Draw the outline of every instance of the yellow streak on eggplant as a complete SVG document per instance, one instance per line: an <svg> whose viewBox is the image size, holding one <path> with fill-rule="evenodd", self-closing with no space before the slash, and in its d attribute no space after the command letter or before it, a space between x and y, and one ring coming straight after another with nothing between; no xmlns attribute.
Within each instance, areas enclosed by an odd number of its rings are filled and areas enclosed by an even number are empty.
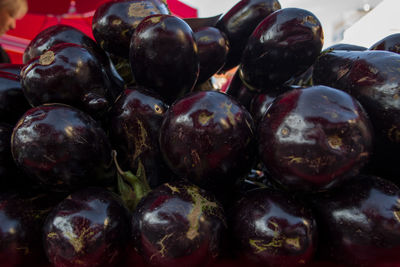
<svg viewBox="0 0 400 267"><path fill-rule="evenodd" d="M299 164L304 162L304 159L300 157L290 156L286 157L283 158L286 160L288 160L288 163L291 164L295 163Z"/></svg>
<svg viewBox="0 0 400 267"><path fill-rule="evenodd" d="M180 191L178 187L173 186L168 183L166 183L165 186L167 186L172 192L173 193L179 193Z"/></svg>
<svg viewBox="0 0 400 267"><path fill-rule="evenodd" d="M166 253L166 248L164 242L173 235L173 233L169 233L171 234L166 235L160 240L156 243L161 247L161 249L150 257L150 263L156 255L159 254L164 258Z"/></svg>
<svg viewBox="0 0 400 267"><path fill-rule="evenodd" d="M300 249L301 248L300 243L300 238L298 237L294 238L287 238L285 239L285 243L292 246L293 247L297 249Z"/></svg>
<svg viewBox="0 0 400 267"><path fill-rule="evenodd" d="M202 215L204 210L211 210L218 207L217 203L208 200L199 194L199 189L195 187L187 187L186 189L187 193L191 196L194 203L193 202L193 207L187 217L189 222L189 229L186 234L186 237L191 240L192 240L198 236L199 234L200 221L203 220Z"/></svg>
<svg viewBox="0 0 400 267"><path fill-rule="evenodd" d="M200 114L198 118L199 123L204 126L213 118L214 118L215 115L214 114L210 115L207 115L207 114L203 112L203 113Z"/></svg>
<svg viewBox="0 0 400 267"><path fill-rule="evenodd" d="M339 150L343 144L342 141L342 140L339 136L336 135L328 137L328 143L330 147L334 149Z"/></svg>
<svg viewBox="0 0 400 267"><path fill-rule="evenodd" d="M49 232L51 233L47 234L47 237L53 239L53 238L57 238L58 236L58 234L54 232Z"/></svg>
<svg viewBox="0 0 400 267"><path fill-rule="evenodd" d="M84 240L87 240L93 237L96 234L89 228L85 228L84 230L79 237L75 237L77 236L75 234L70 232L66 232L65 235L69 240L69 243L73 246L75 251L79 253L80 252L81 252L84 247Z"/></svg>
<svg viewBox="0 0 400 267"><path fill-rule="evenodd" d="M115 19L112 21L112 25L116 25L117 26L122 24L122 21L119 19Z"/></svg>

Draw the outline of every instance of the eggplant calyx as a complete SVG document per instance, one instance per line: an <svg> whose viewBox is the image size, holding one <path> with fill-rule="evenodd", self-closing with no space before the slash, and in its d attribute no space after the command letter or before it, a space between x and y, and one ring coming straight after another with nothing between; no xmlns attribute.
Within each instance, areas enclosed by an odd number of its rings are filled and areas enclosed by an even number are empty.
<svg viewBox="0 0 400 267"><path fill-rule="evenodd" d="M118 163L117 158L117 152L113 149L113 159L117 170L118 180L118 191L124 203L128 209L132 212L136 207L140 200L149 193L151 189L146 178L145 172L143 164L139 161L137 170L135 175L130 171L123 171Z"/></svg>

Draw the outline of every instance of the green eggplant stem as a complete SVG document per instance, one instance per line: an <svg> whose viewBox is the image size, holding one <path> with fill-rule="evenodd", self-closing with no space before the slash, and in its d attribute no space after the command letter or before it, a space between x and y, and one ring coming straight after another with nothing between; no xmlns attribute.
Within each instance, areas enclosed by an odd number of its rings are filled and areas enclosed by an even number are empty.
<svg viewBox="0 0 400 267"><path fill-rule="evenodd" d="M141 199L149 193L151 189L147 181L143 164L139 161L137 170L136 175L129 171L123 171L118 162L117 157L117 153L114 149L113 154L113 159L117 170L118 176L118 190L121 197L123 201L129 210L132 211L134 210Z"/></svg>

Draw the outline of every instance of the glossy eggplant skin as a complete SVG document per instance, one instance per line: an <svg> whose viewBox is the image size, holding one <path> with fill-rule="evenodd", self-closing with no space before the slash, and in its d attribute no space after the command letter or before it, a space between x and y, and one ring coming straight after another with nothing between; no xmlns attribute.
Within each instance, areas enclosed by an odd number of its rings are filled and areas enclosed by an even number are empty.
<svg viewBox="0 0 400 267"><path fill-rule="evenodd" d="M227 55L229 51L229 43L227 37L218 28L214 27L204 27L194 31L194 36L198 49L198 53L200 68L199 75L197 80L197 84L200 84L206 81L213 75L217 73L224 65L226 61Z"/></svg>
<svg viewBox="0 0 400 267"><path fill-rule="evenodd" d="M42 227L47 215L56 204L58 200L58 197L46 194L29 194L29 195L18 193L0 193L0 261L2 267L29 266L41 267L46 265L47 261L42 244Z"/></svg>
<svg viewBox="0 0 400 267"><path fill-rule="evenodd" d="M313 196L311 202L319 230L319 246L318 257L325 260L351 266L395 266L400 260L399 250L400 244L400 224L398 215L400 211L400 192L398 187L390 181L374 176L357 176L347 181L335 190L330 191L323 194Z"/></svg>
<svg viewBox="0 0 400 267"><path fill-rule="evenodd" d="M47 103L63 103L77 107L88 113L97 119L102 117L106 112L113 100L110 90L111 84L105 70L98 59L90 51L79 45L68 43L63 43L54 46L38 57L26 64L21 73L21 82L24 94L27 99L32 106L36 106Z"/></svg>
<svg viewBox="0 0 400 267"><path fill-rule="evenodd" d="M57 205L48 216L43 227L43 241L48 260L55 266L64 267L92 266L97 267L102 266L106 267L116 266L124 255L130 234L130 217L129 213L118 196L104 189L91 187L73 193Z"/></svg>
<svg viewBox="0 0 400 267"><path fill-rule="evenodd" d="M94 15L92 25L93 36L103 49L108 52L124 58L129 57L129 49L131 37L141 20L148 16L155 14L171 14L165 2L161 0L131 0L129 1L115 1L107 2L97 8Z"/></svg>
<svg viewBox="0 0 400 267"><path fill-rule="evenodd" d="M37 34L31 41L24 52L23 61L26 65L31 60L40 56L52 47L52 46L63 43L70 43L82 46L94 54L96 58L100 61L112 83L110 90L113 97L116 98L121 93L124 86L124 81L118 73L110 59L107 55L94 40L76 28L68 25L58 24L49 27Z"/></svg>
<svg viewBox="0 0 400 267"><path fill-rule="evenodd" d="M14 128L11 139L11 150L13 158L17 165L45 188L54 191L69 191L90 185L106 186L111 185L115 182L115 168L112 163L111 146L103 129L87 114L73 107L61 104L47 104L28 110Z"/></svg>
<svg viewBox="0 0 400 267"><path fill-rule="evenodd" d="M234 185L236 181L249 172L252 166L255 153L254 127L252 118L248 111L244 108L233 98L223 93L211 91L204 91L190 94L182 98L171 106L165 116L160 132L160 147L167 164L179 177L183 177L203 188L217 192L223 192Z"/></svg>
<svg viewBox="0 0 400 267"><path fill-rule="evenodd" d="M242 265L251 266L304 266L311 262L317 247L317 225L313 214L309 208L303 203L284 192L273 189L263 188L247 191L235 204L229 212L230 233L233 237L233 245L235 252L242 261Z"/></svg>
<svg viewBox="0 0 400 267"><path fill-rule="evenodd" d="M164 184L153 190L141 200L132 216L132 227L133 243L134 247L143 258L146 263L151 266L208 266L218 257L221 252L222 239L224 236L226 228L226 220L224 211L221 205L216 201L214 196L202 189L186 181L176 181Z"/></svg>
<svg viewBox="0 0 400 267"><path fill-rule="evenodd" d="M295 89L279 96L271 105L260 122L258 130L259 150L259 157L276 180L290 190L310 192L326 190L359 173L368 161L372 153L373 137L373 129L368 116L358 101L345 92L325 86L315 86L303 89Z"/></svg>
<svg viewBox="0 0 400 267"><path fill-rule="evenodd" d="M165 99L166 103L170 104L180 97L192 90L197 80L200 66L198 56L198 49L195 41L194 34L189 25L180 18L170 15L152 15L142 20L136 29L131 39L130 52L130 64L137 84L154 90Z"/></svg>
<svg viewBox="0 0 400 267"><path fill-rule="evenodd" d="M118 154L118 161L123 169L137 170L139 161L143 164L147 180L152 189L170 180L170 171L165 163L160 150L158 141L161 124L168 107L160 97L152 91L146 89L142 87L133 87L126 90L124 96L120 97L114 105L110 113L110 139Z"/></svg>
<svg viewBox="0 0 400 267"><path fill-rule="evenodd" d="M220 17L215 26L227 35L230 45L230 49L223 70L228 70L236 66L240 63L242 54L247 42L247 40L257 26L262 20L275 11L282 8L278 0L241 0Z"/></svg>
<svg viewBox="0 0 400 267"><path fill-rule="evenodd" d="M309 11L297 8L283 8L266 17L256 28L249 38L241 60L240 71L241 78L246 85L256 90L265 90L263 89L281 85L292 77L300 74L307 70L314 62L320 54L323 43L323 33L321 24L317 17Z"/></svg>
<svg viewBox="0 0 400 267"><path fill-rule="evenodd" d="M400 33L396 33L389 35L373 44L370 48L369 46L369 50L380 50L394 52L400 54Z"/></svg>
<svg viewBox="0 0 400 267"><path fill-rule="evenodd" d="M24 113L26 111L31 107L27 100L25 96L21 85L19 76L9 72L0 71L0 121L14 125Z"/></svg>
<svg viewBox="0 0 400 267"><path fill-rule="evenodd" d="M334 86L349 93L359 101L368 113L374 127L375 138L374 155L370 165L369 171L379 176L390 177L395 181L399 181L398 177L400 173L399 163L397 165L397 152L400 147L400 119L400 100L398 96L400 92L400 55L386 51L332 51L321 56L316 62L313 75L316 82L330 86Z"/></svg>
<svg viewBox="0 0 400 267"><path fill-rule="evenodd" d="M62 43L71 43L75 44L80 45L88 49L91 49L95 52L105 57L104 51L102 51L96 42L78 29L68 25L58 24L49 27L38 33L30 42L26 48L23 55L23 60L24 64L35 58L40 56L54 45Z"/></svg>

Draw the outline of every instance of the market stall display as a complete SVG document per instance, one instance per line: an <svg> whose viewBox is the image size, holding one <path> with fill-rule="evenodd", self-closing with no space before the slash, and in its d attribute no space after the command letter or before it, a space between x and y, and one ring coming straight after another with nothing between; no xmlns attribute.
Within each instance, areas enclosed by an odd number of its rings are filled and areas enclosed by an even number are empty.
<svg viewBox="0 0 400 267"><path fill-rule="evenodd" d="M174 13L172 1L152 0L116 1L61 1L54 11L55 18L74 19L86 25L86 29L62 23L40 28L24 47L22 63L0 66L0 266L108 266L344 266L400 266L400 169L397 156L400 144L400 71L399 38L395 34L375 41L369 48L349 43L338 44L324 49L324 27L314 13L300 7L285 7L275 0L242 0L227 8L225 13L210 17L184 18ZM224 84L217 84L221 76L230 80ZM77 14L91 11L90 19ZM49 15L41 15L45 24Z"/></svg>

